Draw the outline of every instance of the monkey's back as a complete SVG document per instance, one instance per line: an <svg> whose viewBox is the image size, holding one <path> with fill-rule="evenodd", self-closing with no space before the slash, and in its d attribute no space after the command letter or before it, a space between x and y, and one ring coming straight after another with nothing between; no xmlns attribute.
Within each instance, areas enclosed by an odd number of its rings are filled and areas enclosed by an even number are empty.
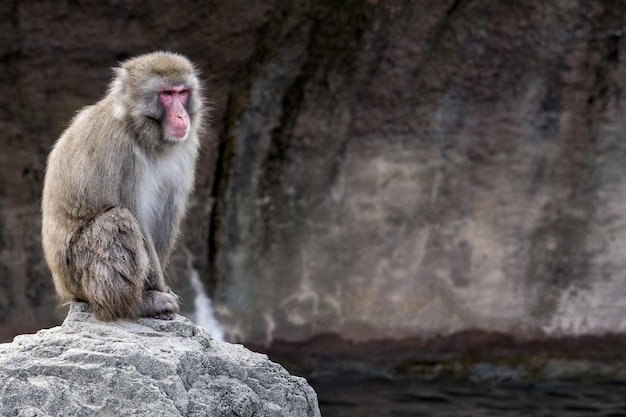
<svg viewBox="0 0 626 417"><path fill-rule="evenodd" d="M64 217L75 218L81 221L108 206L119 204L122 191L120 187L132 170L132 164L118 158L120 154L127 152L130 145L122 124L114 120L101 104L84 108L79 112L71 124L59 139L49 155L44 186L42 206L44 218L51 214Z"/></svg>
<svg viewBox="0 0 626 417"><path fill-rule="evenodd" d="M64 263L72 237L83 225L99 213L111 207L121 205L120 197L125 187L124 178L129 178L132 172L132 164L122 161L116 161L116 155L124 154L124 149L129 146L122 124L114 120L103 104L99 103L81 110L54 146L49 156L44 183L42 202L42 243L46 260L51 269L55 283L60 282L58 276L66 273ZM57 284L57 289L63 296L63 289Z"/></svg>

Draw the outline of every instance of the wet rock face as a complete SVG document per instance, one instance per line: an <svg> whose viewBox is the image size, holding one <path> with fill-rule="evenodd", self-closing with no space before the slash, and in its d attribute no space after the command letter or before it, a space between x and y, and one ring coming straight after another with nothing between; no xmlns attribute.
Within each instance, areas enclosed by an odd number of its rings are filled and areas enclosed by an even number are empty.
<svg viewBox="0 0 626 417"><path fill-rule="evenodd" d="M569 335L626 331L626 261L626 231L621 221L626 210L625 77L623 24L626 10L611 0L501 3L486 1L349 1L337 2L229 1L212 4L128 2L121 6L99 2L57 5L33 1L5 2L0 8L1 24L8 40L0 45L3 93L0 97L0 305L0 337L6 338L21 329L51 325L61 319L39 244L39 200L46 153L76 110L102 96L118 59L159 48L186 53L206 75L214 108L212 130L222 142L207 137L180 249L173 257L169 278L191 313L193 294L188 283L189 267L197 267L231 340L262 344L276 339L301 341L321 333L336 333L355 340L448 334L475 328L530 337L540 334Z"/></svg>
<svg viewBox="0 0 626 417"><path fill-rule="evenodd" d="M145 318L138 322L122 321L107 323L97 321L84 302L73 305L63 325L31 335L18 336L13 343L0 344L0 391L2 395L0 415L73 415L80 416L103 415L138 416L235 416L283 417L320 416L316 394L304 379L289 375L280 365L270 362L265 355L253 353L243 347L214 340L202 329L180 316L171 322Z"/></svg>
<svg viewBox="0 0 626 417"><path fill-rule="evenodd" d="M576 334L626 330L623 250L626 240L621 218L626 211L624 153L624 43L620 29L624 12L603 1L506 4L451 2L345 2L341 5L326 3L303 12L293 7L267 25L259 43L272 53L256 55L250 71L240 74L234 82L240 89L228 110L216 232L216 303L232 336L248 341L303 340L317 333L334 332L357 340L448 333L478 328L529 337L541 334Z"/></svg>

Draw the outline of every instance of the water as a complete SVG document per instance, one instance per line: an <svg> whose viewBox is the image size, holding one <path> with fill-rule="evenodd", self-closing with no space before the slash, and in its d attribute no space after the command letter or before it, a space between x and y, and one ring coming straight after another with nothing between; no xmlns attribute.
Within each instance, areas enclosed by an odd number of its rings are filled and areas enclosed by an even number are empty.
<svg viewBox="0 0 626 417"><path fill-rule="evenodd" d="M488 416L509 417L576 417L580 416L607 417L626 417L626 381L547 381L535 383L507 382L475 382L440 379L431 381L421 380L392 380L381 378L366 378L358 376L346 376L311 379L310 383L317 391L322 417L484 417Z"/></svg>
<svg viewBox="0 0 626 417"><path fill-rule="evenodd" d="M210 298L207 295L200 280L199 279L197 271L193 269L190 275L190 282L195 292L194 304L195 310L192 320L195 324L208 330L212 337L220 341L224 341L224 330L223 328L216 318L213 311Z"/></svg>
<svg viewBox="0 0 626 417"><path fill-rule="evenodd" d="M195 294L194 299L194 312L191 320L197 325L206 329L213 338L220 341L225 340L223 327L215 317L210 298L208 297L200 280L198 272L193 266L193 258L190 251L186 251L188 262L189 278L191 287L193 288Z"/></svg>

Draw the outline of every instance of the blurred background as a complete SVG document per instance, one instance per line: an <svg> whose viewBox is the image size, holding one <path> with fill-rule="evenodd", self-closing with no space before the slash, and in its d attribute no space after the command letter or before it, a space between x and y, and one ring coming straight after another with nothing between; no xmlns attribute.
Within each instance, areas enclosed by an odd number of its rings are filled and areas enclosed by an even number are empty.
<svg viewBox="0 0 626 417"><path fill-rule="evenodd" d="M626 49L626 3L620 0L512 0L377 0L61 1L7 0L0 7L0 341L61 323L67 312L58 303L40 246L40 200L46 159L51 147L80 107L96 102L106 91L114 66L128 57L156 50L171 50L188 56L200 69L212 107L210 132L204 137L196 184L183 233L168 272L173 289L183 297L183 313L225 339L265 352L294 372L307 377L318 391L324 416L437 415L541 415L546 410L568 410L565 415L626 415L626 401L614 393L626 378Z"/></svg>

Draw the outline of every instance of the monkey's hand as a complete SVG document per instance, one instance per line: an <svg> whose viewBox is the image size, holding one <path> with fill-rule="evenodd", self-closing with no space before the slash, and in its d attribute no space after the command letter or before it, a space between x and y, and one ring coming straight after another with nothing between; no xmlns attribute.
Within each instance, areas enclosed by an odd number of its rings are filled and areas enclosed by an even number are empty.
<svg viewBox="0 0 626 417"><path fill-rule="evenodd" d="M142 309L141 316L155 318L163 320L172 320L179 311L178 300L178 296L170 290L168 292L164 292L153 290L144 292L144 299Z"/></svg>

